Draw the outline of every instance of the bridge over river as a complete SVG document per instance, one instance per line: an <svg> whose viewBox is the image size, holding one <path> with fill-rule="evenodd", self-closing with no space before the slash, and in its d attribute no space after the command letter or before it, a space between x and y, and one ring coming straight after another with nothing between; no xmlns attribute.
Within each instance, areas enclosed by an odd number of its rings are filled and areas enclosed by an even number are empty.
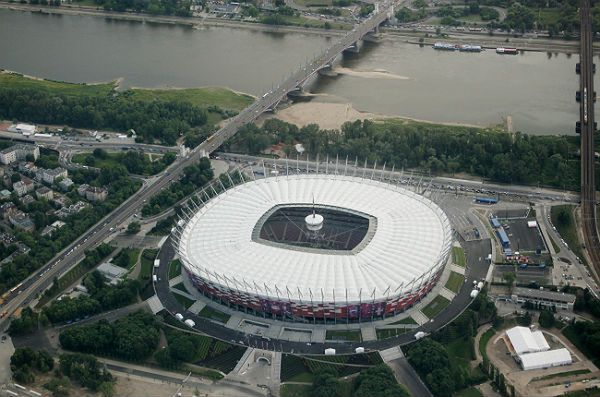
<svg viewBox="0 0 600 397"><path fill-rule="evenodd" d="M193 152L198 151L205 155L214 151L227 140L233 136L241 126L252 122L264 112L274 110L281 101L287 98L288 94L299 91L309 79L321 70L331 68L334 60L345 51L358 52L359 42L367 36L378 32L379 26L394 15L394 1L387 0L375 3L375 9L369 18L365 20L324 51L298 70L293 73L279 85L259 98L251 105L243 110L207 140L205 144L195 148Z"/></svg>

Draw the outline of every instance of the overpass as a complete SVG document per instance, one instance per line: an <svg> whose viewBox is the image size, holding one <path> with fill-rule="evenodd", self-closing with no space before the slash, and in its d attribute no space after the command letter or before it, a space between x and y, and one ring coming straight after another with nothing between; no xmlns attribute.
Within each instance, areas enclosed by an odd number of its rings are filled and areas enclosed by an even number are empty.
<svg viewBox="0 0 600 397"><path fill-rule="evenodd" d="M585 247L590 260L589 266L597 281L600 281L600 240L598 234L596 215L595 159L594 136L596 129L596 124L594 116L594 104L596 100L593 84L595 69L593 62L593 34L590 0L582 0L580 10L581 33L580 42L580 62L575 69L580 76L580 89L577 93L576 97L580 104L580 120L577 124L577 132L581 134L581 208L582 224Z"/></svg>
<svg viewBox="0 0 600 397"><path fill-rule="evenodd" d="M13 289L1 309L4 315L0 319L0 329L7 325L7 321L17 308L28 305L39 294L52 285L54 277L59 277L65 273L82 259L85 251L93 248L107 238L117 226L126 221L141 209L150 198L174 181L180 179L186 167L196 163L200 158L213 152L228 139L235 135L240 127L255 120L262 113L274 109L289 93L300 89L307 80L321 69L329 67L335 58L344 51L352 47L356 47L359 41L371 32L376 32L379 26L393 15L393 0L386 0L377 4L373 14L305 66L296 71L276 88L266 93L232 119L224 126L184 157L180 157L156 178L144 181L143 187L126 200L118 207L61 251L51 260L32 274Z"/></svg>

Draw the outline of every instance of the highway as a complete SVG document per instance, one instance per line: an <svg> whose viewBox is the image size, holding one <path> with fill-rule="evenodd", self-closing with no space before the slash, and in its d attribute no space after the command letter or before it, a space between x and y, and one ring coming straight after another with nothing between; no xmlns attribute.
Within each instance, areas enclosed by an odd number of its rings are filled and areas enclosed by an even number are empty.
<svg viewBox="0 0 600 397"><path fill-rule="evenodd" d="M590 5L590 0L582 0L580 10L581 33L580 42L580 112L581 134L581 190L582 222L585 247L591 262L590 267L598 282L600 279L600 240L598 234L596 216L595 159L594 137L595 131L594 109L595 95L593 84L594 69L593 60L593 40L592 19Z"/></svg>
<svg viewBox="0 0 600 397"><path fill-rule="evenodd" d="M308 79L320 70L330 64L339 54L356 43L388 18L387 12L393 4L387 0L378 4L380 11L365 20L306 65L293 73L277 87L266 93L228 122L218 131L191 151L185 158L179 158L157 177L144 182L142 188L89 230L57 254L51 261L28 277L7 299L1 310L8 314L0 320L0 329L5 327L10 316L17 308L30 302L41 292L50 286L54 277L59 277L78 262L83 256L83 252L96 246L109 236L115 228L141 209L146 201L172 182L179 179L186 167L195 163L202 157L214 151L237 132L240 127L254 121L259 115L276 107L290 92L295 91Z"/></svg>

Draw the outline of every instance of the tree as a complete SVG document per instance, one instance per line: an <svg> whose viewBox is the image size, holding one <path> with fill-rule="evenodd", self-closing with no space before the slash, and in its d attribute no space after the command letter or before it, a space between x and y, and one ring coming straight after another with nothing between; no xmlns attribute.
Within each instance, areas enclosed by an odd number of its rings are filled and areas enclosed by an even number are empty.
<svg viewBox="0 0 600 397"><path fill-rule="evenodd" d="M554 325L555 321L555 318L553 314L550 310L543 310L540 312L539 319L539 323L541 327L546 328L550 328Z"/></svg>
<svg viewBox="0 0 600 397"><path fill-rule="evenodd" d="M339 381L337 378L338 375L336 371L330 368L325 368L314 375L314 377L311 395L315 397L335 397L338 395L340 386Z"/></svg>
<svg viewBox="0 0 600 397"><path fill-rule="evenodd" d="M141 230L141 226L139 222L135 221L134 221L130 223L127 228L127 233L130 234L136 234Z"/></svg>
<svg viewBox="0 0 600 397"><path fill-rule="evenodd" d="M354 384L355 390L353 394L354 397L409 397L410 395L406 389L402 385L398 384L390 368L386 364L381 364L363 371L361 371Z"/></svg>
<svg viewBox="0 0 600 397"><path fill-rule="evenodd" d="M508 286L509 287L509 291L512 293L513 288L515 280L516 280L516 273L512 272L505 272L507 273L503 273L502 277Z"/></svg>

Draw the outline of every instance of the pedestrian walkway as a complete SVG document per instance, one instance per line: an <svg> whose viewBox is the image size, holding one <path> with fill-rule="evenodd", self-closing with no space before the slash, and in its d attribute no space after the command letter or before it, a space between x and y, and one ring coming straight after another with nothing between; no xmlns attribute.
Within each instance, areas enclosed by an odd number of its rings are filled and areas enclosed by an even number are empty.
<svg viewBox="0 0 600 397"><path fill-rule="evenodd" d="M195 300L195 297L187 292L182 291L176 288L171 288L171 292L176 294L184 296L191 300Z"/></svg>
<svg viewBox="0 0 600 397"><path fill-rule="evenodd" d="M377 340L377 338L376 331L374 326L369 324L362 327L361 328L362 341L372 341Z"/></svg>
<svg viewBox="0 0 600 397"><path fill-rule="evenodd" d="M203 302L201 301L197 301L188 308L188 312L189 311L195 314L197 314L207 305Z"/></svg>
<svg viewBox="0 0 600 397"><path fill-rule="evenodd" d="M232 374L238 374L242 372L242 370L247 366L245 365L249 358L253 356L253 354L255 348L248 347L242 356L237 363L236 367L235 367L231 373Z"/></svg>
<svg viewBox="0 0 600 397"><path fill-rule="evenodd" d="M393 360L404 357L404 355L399 346L395 346L384 350L381 350L379 353L384 363L387 363Z"/></svg>
<svg viewBox="0 0 600 397"><path fill-rule="evenodd" d="M455 264L451 264L450 269L452 271L460 274L463 275L465 274L466 270L464 267L459 266Z"/></svg>
<svg viewBox="0 0 600 397"><path fill-rule="evenodd" d="M440 295L446 298L451 301L452 300L453 300L456 295L455 293L451 291L444 287L440 289L439 294Z"/></svg>
<svg viewBox="0 0 600 397"><path fill-rule="evenodd" d="M146 300L153 314L155 315L159 312L164 309L164 308L160 300L157 295L153 295L153 296Z"/></svg>
<svg viewBox="0 0 600 397"><path fill-rule="evenodd" d="M169 286L172 287L182 282L183 282L183 277L184 276L180 275L170 280L169 281Z"/></svg>
<svg viewBox="0 0 600 397"><path fill-rule="evenodd" d="M420 325L422 325L428 322L429 320L430 319L419 310L416 310L411 313L411 317Z"/></svg>

